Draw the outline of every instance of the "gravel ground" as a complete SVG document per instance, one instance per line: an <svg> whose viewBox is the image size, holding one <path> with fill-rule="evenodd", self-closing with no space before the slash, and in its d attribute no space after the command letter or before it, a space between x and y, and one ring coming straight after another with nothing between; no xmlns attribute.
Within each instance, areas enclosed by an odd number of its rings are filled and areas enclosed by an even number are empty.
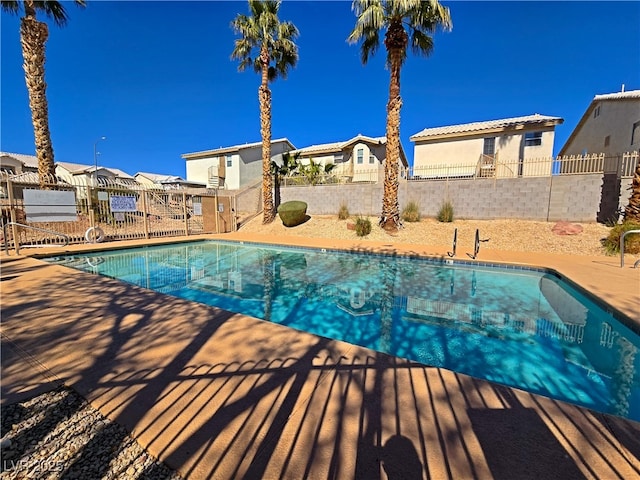
<svg viewBox="0 0 640 480"><path fill-rule="evenodd" d="M303 237L349 239L360 241L371 241L403 243L450 247L452 243L454 229L458 228L458 249L464 248L473 249L476 228L478 229L480 238L488 241L482 243L481 248L485 250L494 250L600 256L606 256L601 240L608 236L610 228L598 223L578 223L584 229L581 233L573 235L558 235L551 231L555 222L528 221L510 219L506 220L456 220L450 223L442 223L432 219L424 219L419 222L404 222L404 227L396 234L391 236L377 226L377 217L368 217L372 224L372 232L365 237L358 237L354 231L347 229L347 223L353 223L354 219L340 220L335 216L323 216L315 215L302 225L289 228L284 226L279 218L267 225L262 224L261 214L241 227L239 231L282 236L299 236ZM630 260L640 257L639 255L624 256Z"/></svg>
<svg viewBox="0 0 640 480"><path fill-rule="evenodd" d="M0 479L35 479L42 480L67 479L90 480L140 479L151 480L180 480L180 476L151 456L134 440L130 437L125 429L116 423L109 421L72 390L63 387L26 400L2 407L2 430Z"/></svg>

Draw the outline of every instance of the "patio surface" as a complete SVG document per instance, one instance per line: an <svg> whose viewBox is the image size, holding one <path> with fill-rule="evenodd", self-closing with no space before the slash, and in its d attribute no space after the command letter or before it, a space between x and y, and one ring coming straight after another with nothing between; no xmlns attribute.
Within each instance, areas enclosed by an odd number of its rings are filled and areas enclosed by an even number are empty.
<svg viewBox="0 0 640 480"><path fill-rule="evenodd" d="M151 292L132 285L43 262L35 257L1 256L2 333L2 405L15 402L62 383L69 385L108 417L124 426L147 450L188 479L280 479L325 478L350 479L450 478L455 479L640 478L640 423L606 415L442 369L420 365L349 344L295 331L286 327ZM627 315L640 329L640 269L620 268L619 257L566 256L492 251L482 249L477 260L550 267L597 296L612 309ZM408 253L444 257L448 248L299 238L278 239L238 233L215 236L188 237L288 244L355 250ZM150 243L136 241L22 251L27 254L92 250Z"/></svg>

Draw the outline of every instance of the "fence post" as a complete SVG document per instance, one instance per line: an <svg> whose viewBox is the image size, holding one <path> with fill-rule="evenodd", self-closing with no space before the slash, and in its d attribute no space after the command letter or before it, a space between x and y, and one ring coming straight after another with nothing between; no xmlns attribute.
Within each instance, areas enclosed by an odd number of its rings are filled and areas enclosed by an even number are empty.
<svg viewBox="0 0 640 480"><path fill-rule="evenodd" d="M143 214L143 220L145 239L149 239L149 231L148 218L149 214L147 204L147 190L143 188L142 192Z"/></svg>
<svg viewBox="0 0 640 480"><path fill-rule="evenodd" d="M183 213L185 232L185 236L189 236L189 230L187 214L187 209L186 192L182 192Z"/></svg>
<svg viewBox="0 0 640 480"><path fill-rule="evenodd" d="M17 207L14 202L14 197L13 186L11 180L7 176L7 190L10 208L10 219L12 223L12 233L16 255L19 255L20 251L20 243L19 232L17 222L16 209ZM5 243L7 240L5 237Z"/></svg>

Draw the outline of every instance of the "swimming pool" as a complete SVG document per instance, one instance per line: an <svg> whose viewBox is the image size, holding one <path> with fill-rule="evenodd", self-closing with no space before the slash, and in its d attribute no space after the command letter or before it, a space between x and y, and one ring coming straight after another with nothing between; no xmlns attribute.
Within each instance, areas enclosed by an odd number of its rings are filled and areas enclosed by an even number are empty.
<svg viewBox="0 0 640 480"><path fill-rule="evenodd" d="M451 370L605 412L640 421L640 337L589 298L552 273L530 269L510 269L469 264L449 264L434 260L216 241L204 241L50 258L48 261L115 278L146 288L274 322L296 329L370 348L384 353Z"/></svg>

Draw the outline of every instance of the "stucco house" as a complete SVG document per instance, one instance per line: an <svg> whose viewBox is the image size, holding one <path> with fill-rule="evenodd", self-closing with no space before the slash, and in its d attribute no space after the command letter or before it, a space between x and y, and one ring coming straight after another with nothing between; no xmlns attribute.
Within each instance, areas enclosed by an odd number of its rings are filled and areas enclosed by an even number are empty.
<svg viewBox="0 0 640 480"><path fill-rule="evenodd" d="M559 155L581 155L593 153L603 153L607 156L616 155L640 149L640 90L633 90L607 94L596 95L591 102L575 128L560 151Z"/></svg>
<svg viewBox="0 0 640 480"><path fill-rule="evenodd" d="M139 172L134 175L135 180L140 184L148 188L176 189L191 188L205 188L206 184L199 182L194 182L188 181L179 176L171 175L142 172Z"/></svg>
<svg viewBox="0 0 640 480"><path fill-rule="evenodd" d="M77 186L95 186L97 181L98 186L112 185L126 187L136 186L138 184L133 176L119 169L97 166L89 165L65 162L56 162L56 173L57 177L62 179L72 185Z"/></svg>
<svg viewBox="0 0 640 480"><path fill-rule="evenodd" d="M409 138L414 144L414 154L413 177L418 178L459 177L515 177L544 171L549 175L552 167L553 148L556 126L563 123L563 118L536 114L532 115L423 129Z"/></svg>
<svg viewBox="0 0 640 480"><path fill-rule="evenodd" d="M181 155L186 162L186 176L188 181L193 182L203 183L210 188L221 188L233 190L237 190L262 178L262 142L256 142L209 150L189 153ZM271 140L271 161L279 161L283 153L288 152L295 149L294 145L286 138Z"/></svg>
<svg viewBox="0 0 640 480"><path fill-rule="evenodd" d="M0 171L14 175L25 173L38 173L38 161L37 156L5 152L0 152Z"/></svg>
<svg viewBox="0 0 640 480"><path fill-rule="evenodd" d="M359 134L354 137L344 141L314 145L292 151L291 154L298 155L298 160L303 164L309 164L311 160L323 166L330 164L337 165L331 173L350 182L377 181L383 178L383 166L386 159L386 137L370 137ZM408 161L401 143L401 163L400 167L403 172L408 168Z"/></svg>

